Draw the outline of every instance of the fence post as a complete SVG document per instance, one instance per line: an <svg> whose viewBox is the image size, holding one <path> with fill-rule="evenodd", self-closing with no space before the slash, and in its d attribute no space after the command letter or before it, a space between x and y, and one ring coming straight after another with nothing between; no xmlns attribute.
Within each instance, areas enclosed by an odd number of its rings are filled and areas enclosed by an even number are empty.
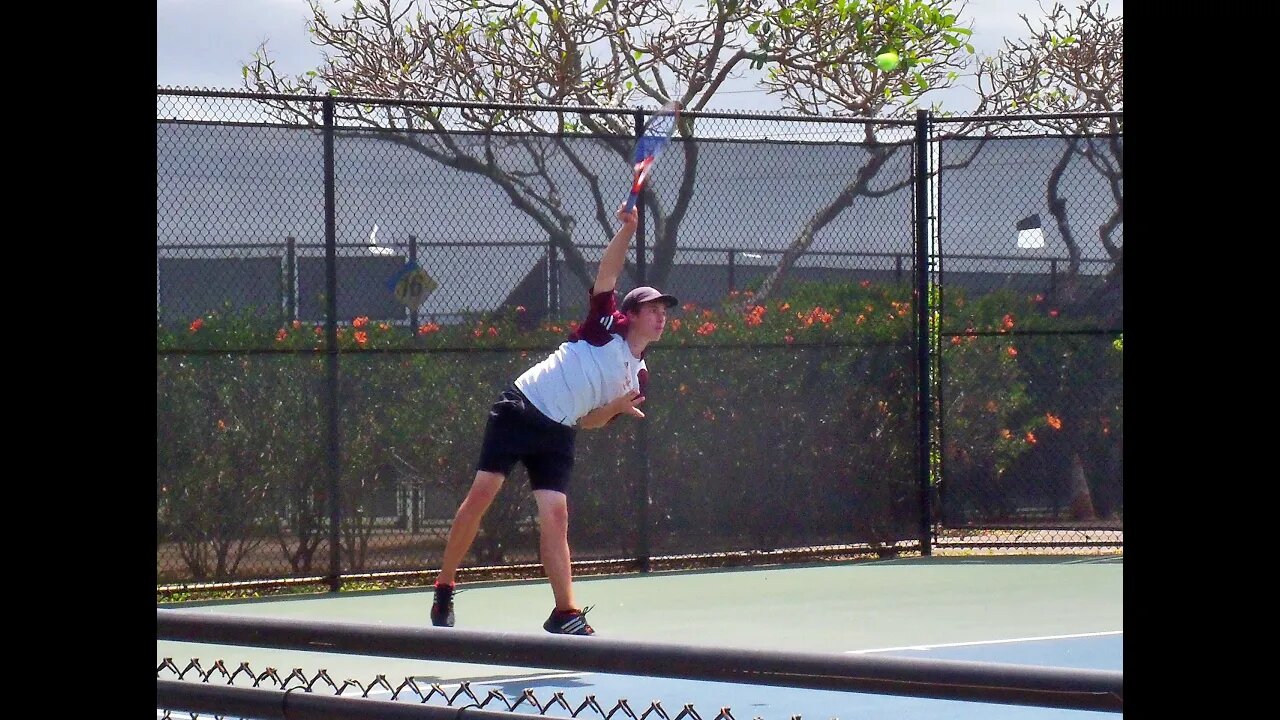
<svg viewBox="0 0 1280 720"><path fill-rule="evenodd" d="M548 263L547 272L548 294L548 318L554 320L558 320L560 316L559 306L560 302L558 262L558 252L554 237L549 237L548 242Z"/></svg>
<svg viewBox="0 0 1280 720"><path fill-rule="evenodd" d="M326 453L326 477L328 489L330 533L330 565L327 580L331 592L338 592L341 586L340 526L341 516L339 482L340 476L338 386L339 361L337 335L336 223L334 156L334 124L335 102L333 96L326 96L323 105L323 122L326 272L326 410L327 430Z"/></svg>
<svg viewBox="0 0 1280 720"><path fill-rule="evenodd" d="M650 480L650 469L648 448L649 442L646 423L640 422L637 427L635 462L637 466L637 558L640 572L650 572L649 506L650 502L649 484ZM635 236L637 285L647 285L646 271L645 228L646 204L642 195L637 202L638 222ZM643 133L644 123L643 111L637 111L634 117L635 136L638 142Z"/></svg>
<svg viewBox="0 0 1280 720"><path fill-rule="evenodd" d="M296 269L296 238L288 236L285 243L285 282L286 326L297 318L296 281L295 277Z"/></svg>
<svg viewBox="0 0 1280 720"><path fill-rule="evenodd" d="M916 222L915 237L917 297L917 347L918 388L919 518L919 531L922 557L931 555L931 495L930 480L931 458L931 436L930 353L929 229L930 225L928 195L930 113L925 110L917 110L916 119L915 218Z"/></svg>
<svg viewBox="0 0 1280 720"><path fill-rule="evenodd" d="M735 267L736 249L729 249L727 252L728 256L727 260L728 272L728 292L731 293L735 290L736 281L735 272Z"/></svg>
<svg viewBox="0 0 1280 720"><path fill-rule="evenodd" d="M415 335L419 324L419 307L417 303L410 307L409 320L410 324L409 331L410 338ZM408 236L409 250L409 263L416 266L417 262L417 241L416 236L412 234Z"/></svg>

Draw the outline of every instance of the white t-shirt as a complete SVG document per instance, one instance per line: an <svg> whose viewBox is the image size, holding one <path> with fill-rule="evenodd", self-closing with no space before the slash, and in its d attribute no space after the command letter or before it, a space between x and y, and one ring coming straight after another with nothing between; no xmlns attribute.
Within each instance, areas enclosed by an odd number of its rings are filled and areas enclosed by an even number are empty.
<svg viewBox="0 0 1280 720"><path fill-rule="evenodd" d="M632 390L638 390L643 396L647 385L647 368L643 358L634 358L626 340L629 324L627 316L617 310L615 292L609 291L591 295L586 320L565 342L545 359L527 370L515 380L515 385L541 413L558 422L571 426L587 413Z"/></svg>

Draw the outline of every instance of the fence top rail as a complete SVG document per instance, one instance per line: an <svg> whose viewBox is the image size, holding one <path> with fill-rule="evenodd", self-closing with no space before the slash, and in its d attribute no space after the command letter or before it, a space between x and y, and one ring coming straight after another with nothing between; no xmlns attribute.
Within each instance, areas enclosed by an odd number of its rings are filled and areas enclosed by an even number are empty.
<svg viewBox="0 0 1280 720"><path fill-rule="evenodd" d="M1031 121L1086 119L1117 118L1123 118L1123 111L1089 111L1087 112L1075 112L1044 114L1016 114L935 116L930 119L933 124L980 122L984 123L1006 121L1022 122Z"/></svg>
<svg viewBox="0 0 1280 720"><path fill-rule="evenodd" d="M426 107L512 110L538 112L560 112L620 115L633 115L654 112L657 108L602 106L529 104L461 101L425 100L355 95L326 95L267 93L237 90L157 86L157 95L215 98L244 99L266 101L329 102ZM696 118L733 119L910 127L915 125L916 118L893 118L795 114L781 112L753 113L733 111L686 110L683 114ZM963 116L946 118L934 117L931 122L967 122L989 120L1037 120L1115 116L1121 113L1094 112L1051 115Z"/></svg>
<svg viewBox="0 0 1280 720"><path fill-rule="evenodd" d="M746 682L756 684L1014 704L1121 712L1123 708L1123 672L966 661L712 647L642 641L550 636L521 633L263 617L157 608L157 639L421 659L636 674L687 679Z"/></svg>

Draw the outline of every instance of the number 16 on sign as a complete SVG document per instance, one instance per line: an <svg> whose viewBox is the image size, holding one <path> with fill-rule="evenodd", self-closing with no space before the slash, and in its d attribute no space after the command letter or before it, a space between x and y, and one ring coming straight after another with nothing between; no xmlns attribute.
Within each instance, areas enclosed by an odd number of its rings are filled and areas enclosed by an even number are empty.
<svg viewBox="0 0 1280 720"><path fill-rule="evenodd" d="M438 283L414 262L408 262L388 283L388 288L392 290L397 300L401 303L411 308L418 308L429 294L438 287Z"/></svg>

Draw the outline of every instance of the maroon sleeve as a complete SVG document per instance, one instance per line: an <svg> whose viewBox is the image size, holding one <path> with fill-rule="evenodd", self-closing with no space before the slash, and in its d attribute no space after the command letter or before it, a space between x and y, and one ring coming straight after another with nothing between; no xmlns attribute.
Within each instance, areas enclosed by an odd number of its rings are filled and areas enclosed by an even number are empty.
<svg viewBox="0 0 1280 720"><path fill-rule="evenodd" d="M593 346L602 346L608 343L613 335L626 336L627 317L616 310L616 295L614 291L607 291L591 295L586 320L567 337L570 342L585 340Z"/></svg>

